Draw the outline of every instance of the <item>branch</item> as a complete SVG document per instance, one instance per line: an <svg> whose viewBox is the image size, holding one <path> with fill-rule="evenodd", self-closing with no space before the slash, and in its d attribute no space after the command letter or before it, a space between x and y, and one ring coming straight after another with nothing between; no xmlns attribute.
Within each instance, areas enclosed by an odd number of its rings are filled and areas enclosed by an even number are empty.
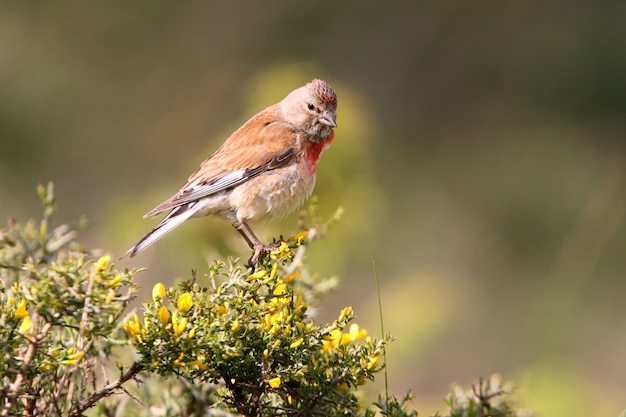
<svg viewBox="0 0 626 417"><path fill-rule="evenodd" d="M36 340L28 340L29 345L24 358L22 366L17 375L13 384L11 384L8 393L7 400L2 411L1 417L8 416L13 406L19 395L27 373L30 369L31 363L34 358L40 342L46 337L52 325L48 322L34 339Z"/></svg>
<svg viewBox="0 0 626 417"><path fill-rule="evenodd" d="M136 361L131 367L116 380L102 388L101 390L92 394L87 398L77 404L75 409L69 414L69 417L78 417L82 416L84 411L92 407L100 400L113 394L118 390L123 389L122 385L126 382L136 377L138 373L144 370L144 365Z"/></svg>

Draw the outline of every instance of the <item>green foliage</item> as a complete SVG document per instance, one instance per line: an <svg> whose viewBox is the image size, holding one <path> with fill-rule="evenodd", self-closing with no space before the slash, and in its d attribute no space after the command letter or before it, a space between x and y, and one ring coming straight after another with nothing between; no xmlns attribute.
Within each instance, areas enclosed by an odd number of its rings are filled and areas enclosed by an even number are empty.
<svg viewBox="0 0 626 417"><path fill-rule="evenodd" d="M121 327L124 311L131 299L136 287L132 279L137 271L114 271L109 263L109 257L95 258L72 243L80 223L73 227L67 225L51 228L51 216L56 208L51 185L46 188L40 186L39 191L44 207L44 217L39 223L30 221L23 225L11 220L7 228L0 231L0 343L1 352L0 371L2 385L0 391L2 415L66 415L90 395L90 388L96 381L95 366L99 359L110 354L114 346L128 344Z"/></svg>
<svg viewBox="0 0 626 417"><path fill-rule="evenodd" d="M74 242L77 229L83 225L51 227L51 217L55 209L52 185L38 189L44 206L43 220L22 225L12 220L0 233L0 341L2 349L0 399L0 415L80 416L87 412L105 416L139 415L188 416L217 415L267 416L288 415L416 417L417 412L407 410L413 395L408 394L400 400L386 393L369 407L359 401L358 389L384 367L381 359L385 346L393 339L387 334L381 339L372 338L354 322L352 307L345 307L331 324L319 325L308 315L309 307L332 286L325 280L310 278L301 261L308 242L324 236L329 225L338 220L339 212L326 222L319 222L314 202L300 219L303 232L281 243L276 250L262 257L254 270L235 261L211 263L208 268L206 286L199 284L194 270L191 280L167 289L161 282L153 287L152 300L143 304L142 314L123 315L137 288L133 278L139 270L116 271L108 256L94 256ZM467 396L449 396L450 416L515 416L502 390L481 384L479 391ZM115 352L136 352L138 359L127 369L119 368L119 377L110 382L110 357Z"/></svg>
<svg viewBox="0 0 626 417"><path fill-rule="evenodd" d="M218 397L223 405L246 416L269 415L304 415L314 411L321 415L358 415L360 408L354 389L368 381L381 369L379 359L383 347L391 340L389 335L378 341L367 338L367 332L354 323L346 329L353 317L352 307L345 307L333 323L322 326L316 325L307 314L309 296L319 295L324 284L303 286L299 277L301 268L292 269L297 251L307 242L324 234L327 225L318 224L282 243L278 249L262 257L255 271L234 262L227 263L217 262L210 265L208 275L210 287L202 287L193 280L167 290L160 282L153 287L153 301L145 304L143 322L137 315L124 326L133 339L142 363L147 370L163 375L175 374L188 381L219 385ZM309 210L309 218L316 217L314 204Z"/></svg>
<svg viewBox="0 0 626 417"><path fill-rule="evenodd" d="M212 278L220 283L206 289L192 283L184 283L178 288L167 290L162 299L163 285L157 284L153 293L153 302L145 304L143 323L136 318L125 326L133 337L142 362L148 370L164 375L176 374L189 381L217 384L223 382L225 388L218 393L225 404L248 416L285 414L298 415L313 410L322 415L358 414L359 406L353 389L373 378L374 373L380 369L379 358L382 346L389 342L389 336L379 341L367 339L362 343L354 343L367 335L353 323L348 332L342 332L353 317L352 308L345 308L333 324L316 326L306 314L307 304L286 282L294 278L281 273L280 261L276 260L271 267L251 273L238 265L214 264L211 269Z"/></svg>

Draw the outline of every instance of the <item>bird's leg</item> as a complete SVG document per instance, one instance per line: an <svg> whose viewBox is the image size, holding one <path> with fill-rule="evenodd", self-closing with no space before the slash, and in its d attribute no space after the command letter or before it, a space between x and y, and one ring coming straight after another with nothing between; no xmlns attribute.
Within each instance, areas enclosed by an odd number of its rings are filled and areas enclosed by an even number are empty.
<svg viewBox="0 0 626 417"><path fill-rule="evenodd" d="M256 246L253 243L243 230L239 228L236 228L236 229L244 239L250 248L252 249Z"/></svg>
<svg viewBox="0 0 626 417"><path fill-rule="evenodd" d="M279 247L280 243L264 244L256 235L249 225L244 221L242 221L241 224L247 231L250 237L241 229L237 228L238 232L242 235L250 247L250 248L255 250L253 256L249 259L248 264L252 267L256 266L259 257L262 252L268 253L275 250ZM251 241L250 236L252 239Z"/></svg>
<svg viewBox="0 0 626 417"><path fill-rule="evenodd" d="M237 228L236 229L244 239L250 248L255 250L254 254L248 261L248 266L252 268L255 267L261 252L261 247L257 244L253 243L251 239L246 234L243 229ZM259 242L255 235L252 232L252 235L256 238L255 241ZM247 227L248 231L251 228Z"/></svg>

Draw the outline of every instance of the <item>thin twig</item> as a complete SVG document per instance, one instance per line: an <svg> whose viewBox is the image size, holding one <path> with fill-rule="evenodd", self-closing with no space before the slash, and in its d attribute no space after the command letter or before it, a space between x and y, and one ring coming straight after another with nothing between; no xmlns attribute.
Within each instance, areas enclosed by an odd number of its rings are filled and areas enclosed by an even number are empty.
<svg viewBox="0 0 626 417"><path fill-rule="evenodd" d="M380 322L380 326L383 338L385 337L384 326L383 311L381 297L380 287L374 258L372 255L371 261L376 285L378 304ZM389 398L388 377L387 366L388 368L386 350L384 344L382 348L383 354L383 360L385 365L384 372L385 396L385 404L388 410L389 406Z"/></svg>
<svg viewBox="0 0 626 417"><path fill-rule="evenodd" d="M100 391L94 393L87 398L75 405L75 409L69 414L69 417L78 417L82 415L84 411L92 407L100 400L113 394L118 390L122 390L125 391L122 385L126 382L136 377L138 373L144 370L144 365L136 361L131 367L116 380L102 388Z"/></svg>
<svg viewBox="0 0 626 417"><path fill-rule="evenodd" d="M26 373L29 371L31 364L37 350L38 343L46 337L53 324L47 323L37 335L35 340L28 339L29 344L26 352L22 366L15 379L14 383L11 385L7 395L7 400L2 411L1 417L8 416L14 404L20 393L22 384L24 383Z"/></svg>

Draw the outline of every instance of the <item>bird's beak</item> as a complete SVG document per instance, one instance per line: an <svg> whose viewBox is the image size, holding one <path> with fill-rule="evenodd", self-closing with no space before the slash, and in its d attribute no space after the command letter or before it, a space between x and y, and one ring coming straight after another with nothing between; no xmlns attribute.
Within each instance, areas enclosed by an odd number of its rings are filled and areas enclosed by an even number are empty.
<svg viewBox="0 0 626 417"><path fill-rule="evenodd" d="M321 114L320 119L319 118L320 123L326 125L326 126L335 127L337 126L335 113L332 111L328 110Z"/></svg>

